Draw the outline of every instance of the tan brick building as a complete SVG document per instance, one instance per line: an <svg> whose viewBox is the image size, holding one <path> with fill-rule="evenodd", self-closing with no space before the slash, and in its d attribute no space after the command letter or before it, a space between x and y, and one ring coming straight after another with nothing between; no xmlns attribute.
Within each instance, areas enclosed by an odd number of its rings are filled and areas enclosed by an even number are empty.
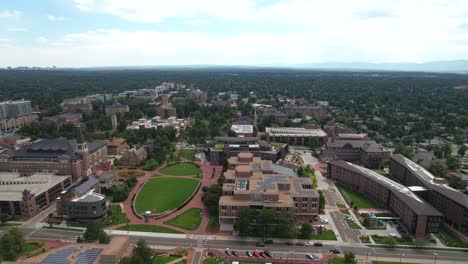
<svg viewBox="0 0 468 264"><path fill-rule="evenodd" d="M255 209L260 209L265 208L270 209L277 213L286 212L293 214L299 222L305 222L312 221L319 213L319 195L317 191L312 188L312 181L308 178L300 178L290 169L273 164L270 160L263 160L254 156L250 153L243 152L236 157L232 157L228 159L228 170L224 173L225 181L223 188L223 192L219 202L219 219L221 230L228 231L232 231L238 212L241 208L249 207Z"/></svg>

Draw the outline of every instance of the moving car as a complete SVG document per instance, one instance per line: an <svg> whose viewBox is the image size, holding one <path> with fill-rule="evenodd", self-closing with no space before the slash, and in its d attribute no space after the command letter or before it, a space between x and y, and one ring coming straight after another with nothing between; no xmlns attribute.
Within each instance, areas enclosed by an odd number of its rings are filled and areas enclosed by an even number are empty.
<svg viewBox="0 0 468 264"><path fill-rule="evenodd" d="M294 245L294 243L290 241L289 241L285 243L286 245L290 246Z"/></svg>
<svg viewBox="0 0 468 264"><path fill-rule="evenodd" d="M319 221L323 224L328 224L329 222L329 220L325 218L324 218Z"/></svg>
<svg viewBox="0 0 468 264"><path fill-rule="evenodd" d="M306 244L303 242L296 242L295 245L298 246L303 246Z"/></svg>
<svg viewBox="0 0 468 264"><path fill-rule="evenodd" d="M274 243L273 240L269 239L271 240L266 240L265 239L264 244L273 244Z"/></svg>
<svg viewBox="0 0 468 264"><path fill-rule="evenodd" d="M265 243L261 242L259 242L255 244L257 245L255 246L260 247L265 247Z"/></svg>
<svg viewBox="0 0 468 264"><path fill-rule="evenodd" d="M304 243L306 244L304 245L309 246L313 246L314 244L314 242L310 241Z"/></svg>
<svg viewBox="0 0 468 264"><path fill-rule="evenodd" d="M350 216L346 216L344 219L347 221L353 222L356 220L354 218Z"/></svg>
<svg viewBox="0 0 468 264"><path fill-rule="evenodd" d="M392 238L396 238L399 236L395 233L388 233L388 235L387 236Z"/></svg>
<svg viewBox="0 0 468 264"><path fill-rule="evenodd" d="M337 248L332 248L334 249L330 249L329 253L336 254L341 254L342 250L341 252L341 249Z"/></svg>
<svg viewBox="0 0 468 264"><path fill-rule="evenodd" d="M321 242L315 242L314 245L316 247L322 247L323 245L323 243Z"/></svg>
<svg viewBox="0 0 468 264"><path fill-rule="evenodd" d="M231 256L232 255L231 252L232 251L226 250L225 249L225 253L227 256Z"/></svg>
<svg viewBox="0 0 468 264"><path fill-rule="evenodd" d="M311 260L318 259L318 257L310 253L306 253L306 258L311 259Z"/></svg>

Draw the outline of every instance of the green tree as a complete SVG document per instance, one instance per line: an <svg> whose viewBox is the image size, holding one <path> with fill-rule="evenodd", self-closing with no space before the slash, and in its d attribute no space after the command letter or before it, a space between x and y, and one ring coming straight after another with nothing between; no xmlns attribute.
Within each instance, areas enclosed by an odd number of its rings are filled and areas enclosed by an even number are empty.
<svg viewBox="0 0 468 264"><path fill-rule="evenodd" d="M443 153L443 156L446 158L450 157L452 154L452 145L449 143L447 143L443 145L441 149Z"/></svg>
<svg viewBox="0 0 468 264"><path fill-rule="evenodd" d="M299 238L304 239L310 239L312 236L313 228L311 224L309 223L304 223L301 228L299 236Z"/></svg>
<svg viewBox="0 0 468 264"><path fill-rule="evenodd" d="M357 263L356 258L354 253L349 251L346 251L344 254L344 260L346 264L355 264Z"/></svg>
<svg viewBox="0 0 468 264"><path fill-rule="evenodd" d="M325 208L325 197L322 190L317 191L319 192L319 202L320 210L324 210Z"/></svg>
<svg viewBox="0 0 468 264"><path fill-rule="evenodd" d="M397 244L397 240L396 242L395 238L389 237L385 237L382 239L382 243L388 246L393 247Z"/></svg>
<svg viewBox="0 0 468 264"><path fill-rule="evenodd" d="M9 219L11 217L7 214L0 214L0 222L3 224L7 222Z"/></svg>
<svg viewBox="0 0 468 264"><path fill-rule="evenodd" d="M254 227L255 227L256 233L260 235L265 239L268 235L273 233L273 225L276 218L275 211L274 213L272 209L262 208L258 213L256 217L256 223Z"/></svg>
<svg viewBox="0 0 468 264"><path fill-rule="evenodd" d="M422 247L428 244L429 242L423 237L416 237L414 240L414 242L415 246L420 247Z"/></svg>
<svg viewBox="0 0 468 264"><path fill-rule="evenodd" d="M456 156L452 156L454 155L450 156L446 159L446 164L448 169L451 170L455 171L459 169L460 169L461 165L459 158Z"/></svg>
<svg viewBox="0 0 468 264"><path fill-rule="evenodd" d="M152 249L146 244L145 240L141 239L136 243L136 245L134 251L133 250L133 255L141 258L144 262L145 263L151 263L151 262L153 255Z"/></svg>
<svg viewBox="0 0 468 264"><path fill-rule="evenodd" d="M296 235L296 222L295 217L293 217L290 213L286 212L281 212L277 217L277 223L275 227L274 235L275 237L284 238L294 238Z"/></svg>
<svg viewBox="0 0 468 264"><path fill-rule="evenodd" d="M448 170L446 163L442 160L436 160L432 161L429 167L429 171L437 177L444 178L447 176Z"/></svg>
<svg viewBox="0 0 468 264"><path fill-rule="evenodd" d="M463 157L466 151L466 146L463 144L461 144L458 150L458 155Z"/></svg>
<svg viewBox="0 0 468 264"><path fill-rule="evenodd" d="M411 147L407 146L400 142L396 147L394 153L397 154L401 154L406 157L411 159L414 155L414 151Z"/></svg>
<svg viewBox="0 0 468 264"><path fill-rule="evenodd" d="M252 210L249 208L241 208L238 212L237 218L234 225L234 230L238 232L239 236L244 237L249 236L250 234L250 227L252 215Z"/></svg>

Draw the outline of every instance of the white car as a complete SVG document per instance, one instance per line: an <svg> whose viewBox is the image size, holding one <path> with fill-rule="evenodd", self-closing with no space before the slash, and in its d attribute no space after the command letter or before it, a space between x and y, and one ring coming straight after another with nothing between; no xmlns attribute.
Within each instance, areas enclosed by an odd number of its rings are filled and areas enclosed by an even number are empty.
<svg viewBox="0 0 468 264"><path fill-rule="evenodd" d="M322 219L319 221L323 224L328 224L329 222L329 220L325 218L323 219Z"/></svg>
<svg viewBox="0 0 468 264"><path fill-rule="evenodd" d="M346 216L345 219L347 221L353 222L356 220L354 218L350 216Z"/></svg>
<svg viewBox="0 0 468 264"><path fill-rule="evenodd" d="M311 260L318 259L318 257L310 253L306 253L306 258L311 259Z"/></svg>
<svg viewBox="0 0 468 264"><path fill-rule="evenodd" d="M313 246L314 244L314 242L310 241L304 243L306 244L304 245L309 246Z"/></svg>
<svg viewBox="0 0 468 264"><path fill-rule="evenodd" d="M388 233L388 237L395 238L399 237L398 236L396 233Z"/></svg>

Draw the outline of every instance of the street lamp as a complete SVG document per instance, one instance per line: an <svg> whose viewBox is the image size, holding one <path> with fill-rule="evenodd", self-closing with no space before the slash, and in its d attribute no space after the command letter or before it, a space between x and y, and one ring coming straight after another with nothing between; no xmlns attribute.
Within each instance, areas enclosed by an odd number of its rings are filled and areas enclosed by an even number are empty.
<svg viewBox="0 0 468 264"><path fill-rule="evenodd" d="M436 264L437 258L437 257L439 254L434 252L433 254L434 256L434 264Z"/></svg>
<svg viewBox="0 0 468 264"><path fill-rule="evenodd" d="M368 258L371 254L371 252L368 252L366 256L366 259L365 264L367 264L368 260Z"/></svg>
<svg viewBox="0 0 468 264"><path fill-rule="evenodd" d="M406 255L403 253L398 254L400 255L400 264L402 263L402 257L403 257Z"/></svg>

